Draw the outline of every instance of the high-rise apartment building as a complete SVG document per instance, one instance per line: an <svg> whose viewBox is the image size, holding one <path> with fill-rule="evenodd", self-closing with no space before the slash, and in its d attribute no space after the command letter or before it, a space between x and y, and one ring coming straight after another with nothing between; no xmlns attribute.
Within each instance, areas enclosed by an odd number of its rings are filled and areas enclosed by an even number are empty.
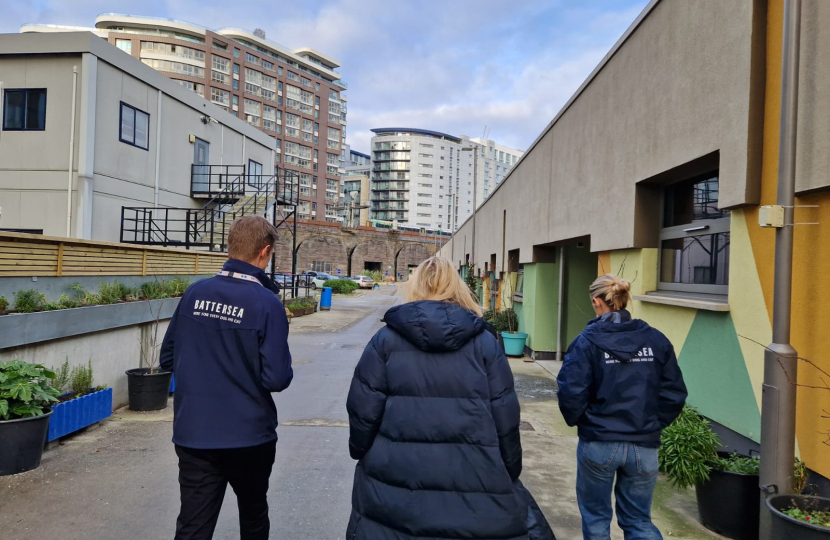
<svg viewBox="0 0 830 540"><path fill-rule="evenodd" d="M97 16L94 28L31 24L22 26L20 32L65 32L90 31L190 90L273 137L278 165L297 174L300 196L298 214L301 218L335 221L340 191L340 156L346 137L346 111L344 91L347 87L336 70L340 63L321 52L305 47L291 50L265 38L263 33L234 28L213 30L189 23L170 19L107 13Z"/></svg>
<svg viewBox="0 0 830 540"><path fill-rule="evenodd" d="M483 139L471 139L465 136L458 137L430 130L403 128L379 128L371 130L376 134L372 139L371 219L394 221L445 231L453 231L472 214L474 202L480 206L524 152Z"/></svg>

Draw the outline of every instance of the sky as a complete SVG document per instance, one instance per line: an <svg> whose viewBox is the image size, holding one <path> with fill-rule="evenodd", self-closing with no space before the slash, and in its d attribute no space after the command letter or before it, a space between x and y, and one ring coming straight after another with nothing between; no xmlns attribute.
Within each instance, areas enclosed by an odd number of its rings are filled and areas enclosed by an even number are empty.
<svg viewBox="0 0 830 540"><path fill-rule="evenodd" d="M339 72L349 86L347 140L353 149L368 154L372 128L401 127L426 129L480 138L488 128L490 140L523 150L533 142L647 4L647 0L322 0L285 1L145 0L140 3L117 0L0 0L0 33L17 32L24 22L92 26L98 13L111 12L175 18L214 29L226 26L265 30L267 38L291 49L310 46L340 61Z"/></svg>

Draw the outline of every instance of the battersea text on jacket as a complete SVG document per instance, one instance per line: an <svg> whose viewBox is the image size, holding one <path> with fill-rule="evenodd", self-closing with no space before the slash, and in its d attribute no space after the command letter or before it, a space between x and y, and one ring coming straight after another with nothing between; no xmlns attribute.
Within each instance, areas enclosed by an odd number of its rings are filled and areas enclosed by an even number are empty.
<svg viewBox="0 0 830 540"><path fill-rule="evenodd" d="M557 393L560 409L568 425L577 425L580 439L591 441L631 442L645 446L659 447L661 431L678 416L685 402L687 391L672 345L662 333L640 320L633 319L625 310L610 313L592 320L570 346L557 379L559 388Z"/></svg>
<svg viewBox="0 0 830 540"><path fill-rule="evenodd" d="M346 539L399 540L418 538L527 539L527 504L514 491L513 482L521 473L522 461L519 427L520 410L509 365L495 338L484 330L484 321L459 305L434 301L419 301L392 307L383 318L388 326L380 330L368 344L355 371L347 402L350 424L350 455L359 461L355 472L352 515Z"/></svg>
<svg viewBox="0 0 830 540"><path fill-rule="evenodd" d="M181 446L200 449L240 448L276 441L277 411L270 392L280 392L288 387L293 377L288 341L288 323L283 306L275 294L276 288L261 269L242 261L231 259L224 264L224 271L254 276L259 282L223 276L218 276L197 282L188 288L174 314L162 343L160 364L163 369L173 371L176 379L176 391L174 403L174 443Z"/></svg>

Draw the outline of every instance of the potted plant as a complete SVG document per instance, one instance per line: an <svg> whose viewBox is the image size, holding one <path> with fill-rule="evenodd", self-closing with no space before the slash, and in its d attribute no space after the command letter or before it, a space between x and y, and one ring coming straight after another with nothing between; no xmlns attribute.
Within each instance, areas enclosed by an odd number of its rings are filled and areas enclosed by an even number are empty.
<svg viewBox="0 0 830 540"><path fill-rule="evenodd" d="M57 376L54 372L38 364L31 364L17 360L0 364L0 476L16 474L37 468L40 463L46 439L51 412L50 405L57 402L58 391L48 383Z"/></svg>
<svg viewBox="0 0 830 540"><path fill-rule="evenodd" d="M140 355L143 367L127 370L129 407L133 411L152 411L164 409L167 405L171 383L172 373L163 371L156 366L159 356L159 351L161 344L158 339L158 329L162 305L160 301L157 312L153 313L154 318L148 345L140 340Z"/></svg>
<svg viewBox="0 0 830 540"><path fill-rule="evenodd" d="M102 386L95 386L91 361L85 366L77 366L70 370L68 358L63 365L55 371L57 375L51 386L64 393L58 396L59 403L55 404L52 408L53 413L49 423L47 443L79 430L85 428L111 416L112 410L112 389Z"/></svg>
<svg viewBox="0 0 830 540"><path fill-rule="evenodd" d="M698 508L702 524L709 529L729 538L740 540L758 539L759 512L758 495L760 458L718 452L722 442L710 427L710 422L687 405L673 423L663 430L658 457L660 471L667 475L673 486L682 489L694 486L696 490ZM806 470L800 460L795 460L795 489L800 492L806 483Z"/></svg>
<svg viewBox="0 0 830 540"><path fill-rule="evenodd" d="M775 495L768 498L766 502L772 516L772 537L799 540L825 540L830 537L830 499L821 497L800 495Z"/></svg>
<svg viewBox="0 0 830 540"><path fill-rule="evenodd" d="M495 318L495 326L500 335L506 356L523 357L524 351L527 333L518 331L518 319L515 312L512 308L507 308L498 313Z"/></svg>

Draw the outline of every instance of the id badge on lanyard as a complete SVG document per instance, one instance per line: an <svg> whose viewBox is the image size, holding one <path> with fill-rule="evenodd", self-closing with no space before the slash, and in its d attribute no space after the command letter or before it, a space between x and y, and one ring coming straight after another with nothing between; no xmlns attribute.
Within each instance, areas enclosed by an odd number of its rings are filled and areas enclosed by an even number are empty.
<svg viewBox="0 0 830 540"><path fill-rule="evenodd" d="M264 286L258 279L252 276L246 274L226 271L218 271L217 275L227 277L253 282L261 286Z"/></svg>

